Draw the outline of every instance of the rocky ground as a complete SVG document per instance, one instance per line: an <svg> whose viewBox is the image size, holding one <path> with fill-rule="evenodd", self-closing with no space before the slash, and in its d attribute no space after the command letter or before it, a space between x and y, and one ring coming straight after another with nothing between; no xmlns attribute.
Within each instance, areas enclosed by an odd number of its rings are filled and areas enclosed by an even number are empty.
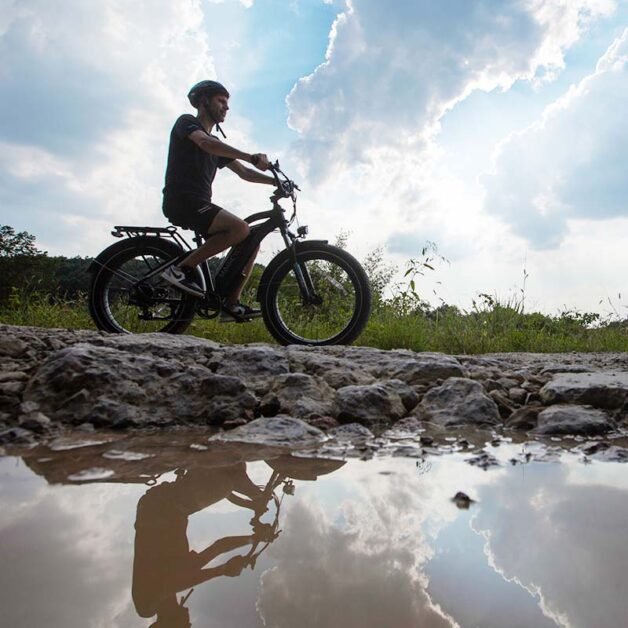
<svg viewBox="0 0 628 628"><path fill-rule="evenodd" d="M281 347L267 345L225 346L194 337L153 334L129 336L86 331L0 326L0 445L49 442L76 432L153 430L191 425L215 432L214 439L292 447L306 446L348 448L366 455L375 448L394 447L393 453L412 454L413 449L453 443L463 448L477 439L573 439L590 454L603 454L610 460L628 460L628 451L622 447L628 423L628 354L502 354L463 356L339 346L325 348ZM480 455L477 464L491 464Z"/></svg>

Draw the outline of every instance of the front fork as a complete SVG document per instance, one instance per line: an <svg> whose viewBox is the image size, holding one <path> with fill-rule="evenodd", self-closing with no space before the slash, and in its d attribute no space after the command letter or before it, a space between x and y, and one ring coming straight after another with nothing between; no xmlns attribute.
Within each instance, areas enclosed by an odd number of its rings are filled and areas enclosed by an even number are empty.
<svg viewBox="0 0 628 628"><path fill-rule="evenodd" d="M284 238L292 259L293 270L301 293L304 304L309 305L320 305L322 301L320 297L316 294L310 275L305 263L299 262L297 258L297 247L298 237L291 234L284 234Z"/></svg>

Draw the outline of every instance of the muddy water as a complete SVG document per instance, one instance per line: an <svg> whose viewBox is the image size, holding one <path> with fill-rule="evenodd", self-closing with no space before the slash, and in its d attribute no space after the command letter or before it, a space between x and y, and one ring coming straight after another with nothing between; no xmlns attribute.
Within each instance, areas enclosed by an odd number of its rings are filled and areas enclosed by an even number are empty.
<svg viewBox="0 0 628 628"><path fill-rule="evenodd" d="M0 458L0 625L14 628L55 627L220 627L337 628L476 627L623 627L628 625L628 466L610 462L584 463L578 453L541 451L543 461L512 465L510 459L527 460L535 446L504 444L489 450L502 464L486 471L468 464L462 452L419 459L393 458L338 460L295 457L273 450L202 446L180 435L166 439L62 441ZM474 501L451 500L461 490Z"/></svg>

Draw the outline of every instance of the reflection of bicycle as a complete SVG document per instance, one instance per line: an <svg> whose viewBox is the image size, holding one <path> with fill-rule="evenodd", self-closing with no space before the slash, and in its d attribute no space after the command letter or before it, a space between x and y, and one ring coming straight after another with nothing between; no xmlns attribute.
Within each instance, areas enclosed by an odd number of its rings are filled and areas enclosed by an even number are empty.
<svg viewBox="0 0 628 628"><path fill-rule="evenodd" d="M371 295L367 276L357 260L345 251L322 240L303 241L308 227L298 227L296 235L289 229L296 218L296 185L281 172L278 162L271 167L278 188L271 198L271 211L254 214L245 219L251 226L248 238L230 250L213 276L207 261L197 268L195 281L204 288L204 297L199 299L180 290L162 279L161 274L169 266L182 260L191 248L176 228L116 226L112 234L124 239L101 252L90 266L92 277L89 294L89 311L98 328L110 332L184 332L196 315L206 319L214 318L220 314L226 296L241 282L243 270L260 243L273 231L279 230L286 248L272 259L261 276L257 293L265 325L276 340L283 344L327 345L352 343L362 331L370 315ZM294 206L289 220L279 202L283 198L290 198ZM193 241L201 246L203 234L196 233Z"/></svg>
<svg viewBox="0 0 628 628"><path fill-rule="evenodd" d="M150 628L190 628L189 612L185 604L195 586L221 576L236 577L247 567L254 568L259 557L280 535L279 518L283 497L295 493L294 479L315 480L319 476L333 471L344 465L343 461L296 458L291 456L283 456L266 461L273 470L265 485L257 486L248 477L245 462L220 467L197 467L177 470L175 482L165 482L152 486L140 500L137 509L132 595L136 610L141 617L158 617ZM224 499L252 511L251 535L229 536L218 539L199 552L190 550L187 535L188 517ZM274 513L270 522L262 520L271 509ZM248 552L227 556L250 545ZM192 589L178 600L177 593Z"/></svg>

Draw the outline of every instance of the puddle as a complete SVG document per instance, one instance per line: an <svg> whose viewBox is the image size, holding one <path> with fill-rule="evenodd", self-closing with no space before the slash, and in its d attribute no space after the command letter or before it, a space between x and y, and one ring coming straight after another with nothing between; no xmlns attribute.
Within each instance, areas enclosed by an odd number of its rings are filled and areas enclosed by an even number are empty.
<svg viewBox="0 0 628 628"><path fill-rule="evenodd" d="M591 459L559 447L505 443L484 448L496 465L469 465L477 449L424 457L377 457L364 461L290 456L278 450L201 442L198 436L181 435L94 441L86 446L52 450L41 446L0 458L0 604L3 625L14 628L51 627L250 628L268 626L279 628L535 627L622 628L628 624L626 570L628 562L628 466Z"/></svg>

